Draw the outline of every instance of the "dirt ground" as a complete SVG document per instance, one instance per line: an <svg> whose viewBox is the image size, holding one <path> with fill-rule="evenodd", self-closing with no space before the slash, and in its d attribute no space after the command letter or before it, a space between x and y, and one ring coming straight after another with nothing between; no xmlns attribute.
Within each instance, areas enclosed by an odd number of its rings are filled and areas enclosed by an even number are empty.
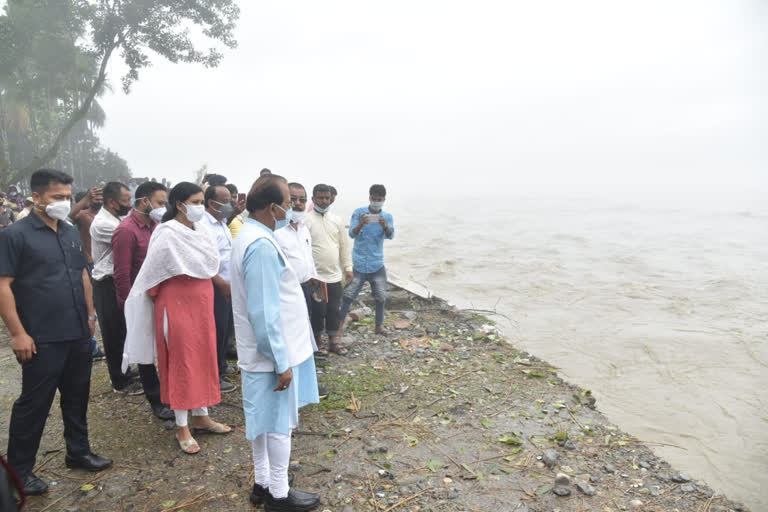
<svg viewBox="0 0 768 512"><path fill-rule="evenodd" d="M318 359L319 380L330 392L319 404L302 409L300 428L294 434L291 471L296 475L296 486L322 495L321 511L396 511L673 511L686 512L747 511L745 507L713 494L706 484L679 472L655 456L649 447L616 428L596 408L593 393L563 382L550 365L507 344L486 317L467 311L457 311L438 299L423 300L397 288L391 291L386 324L394 333L387 338L374 335L370 309L362 308L345 333L351 348L349 356ZM154 418L143 396L126 397L112 392L104 362L96 362L93 369L89 422L92 451L115 460L113 469L97 474L65 469L61 414L54 406L38 454L36 473L52 485L47 496L30 499L28 511L254 511L248 500L252 474L249 444L245 439L240 390L224 395L222 404L211 409L213 418L236 427L233 435L197 437L203 451L194 457L180 452L170 425ZM6 449L10 409L20 390L20 369L11 352L6 330L0 331L0 451ZM369 295L361 300L371 306Z"/></svg>

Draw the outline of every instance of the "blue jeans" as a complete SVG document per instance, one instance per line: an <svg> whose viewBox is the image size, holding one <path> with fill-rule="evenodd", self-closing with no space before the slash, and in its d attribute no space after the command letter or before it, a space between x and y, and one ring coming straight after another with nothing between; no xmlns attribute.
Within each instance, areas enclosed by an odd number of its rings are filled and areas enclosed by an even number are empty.
<svg viewBox="0 0 768 512"><path fill-rule="evenodd" d="M349 311L352 302L356 299L366 282L370 282L376 304L375 317L376 327L380 327L383 323L387 292L387 278L386 269L383 265L379 270L373 273L361 273L354 269L354 276L352 281L346 285L343 294L343 299L339 317L343 322Z"/></svg>

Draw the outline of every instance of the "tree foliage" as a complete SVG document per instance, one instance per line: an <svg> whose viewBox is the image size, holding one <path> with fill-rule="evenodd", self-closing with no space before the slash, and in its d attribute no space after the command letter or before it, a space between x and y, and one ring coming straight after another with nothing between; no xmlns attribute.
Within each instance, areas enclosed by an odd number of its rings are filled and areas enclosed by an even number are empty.
<svg viewBox="0 0 768 512"><path fill-rule="evenodd" d="M0 181L19 181L39 167L56 159L62 168L76 167L87 161L101 160L100 166L120 164L122 173L128 169L115 153L100 147L93 130L104 124L106 116L97 99L106 90L108 65L116 55L126 64L127 72L120 80L126 94L153 57L160 56L172 62L200 63L207 67L217 67L223 55L215 45L235 48L234 29L240 11L233 0L9 0L0 19L0 102ZM215 47L200 49L200 41L213 42Z"/></svg>

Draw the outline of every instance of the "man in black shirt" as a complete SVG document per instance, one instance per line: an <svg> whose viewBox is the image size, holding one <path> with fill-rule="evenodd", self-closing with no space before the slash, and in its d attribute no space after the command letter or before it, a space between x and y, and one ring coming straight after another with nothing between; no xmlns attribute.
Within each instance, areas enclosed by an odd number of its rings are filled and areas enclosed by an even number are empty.
<svg viewBox="0 0 768 512"><path fill-rule="evenodd" d="M48 486L32 472L47 417L57 389L59 390L67 451L66 466L98 471L111 467L112 461L91 453L88 437L87 414L92 359L88 343L95 330L95 314L87 265L78 231L65 221L70 211L72 177L57 170L40 169L31 176L31 188L35 205L30 215L0 232L0 314L12 337L12 349L22 367L22 392L13 405L9 431L8 461L23 481L25 494L38 495L47 491Z"/></svg>

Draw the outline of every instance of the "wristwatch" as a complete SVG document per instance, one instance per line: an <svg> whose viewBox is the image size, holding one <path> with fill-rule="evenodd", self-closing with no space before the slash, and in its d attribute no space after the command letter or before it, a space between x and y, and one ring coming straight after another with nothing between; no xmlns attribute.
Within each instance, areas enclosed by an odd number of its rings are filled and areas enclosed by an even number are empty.
<svg viewBox="0 0 768 512"><path fill-rule="evenodd" d="M95 321L97 320L97 316L95 315L90 316L89 314L88 319L88 321Z"/></svg>

